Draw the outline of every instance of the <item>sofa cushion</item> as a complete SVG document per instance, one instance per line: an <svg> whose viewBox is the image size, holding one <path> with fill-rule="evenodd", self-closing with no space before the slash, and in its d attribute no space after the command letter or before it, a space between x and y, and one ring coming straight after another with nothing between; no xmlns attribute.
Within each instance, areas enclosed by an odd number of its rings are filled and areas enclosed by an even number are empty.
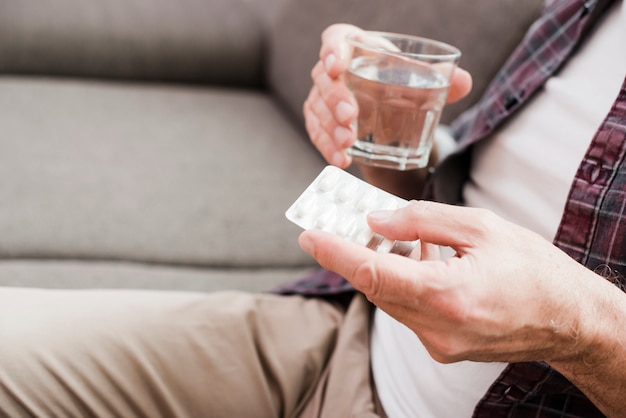
<svg viewBox="0 0 626 418"><path fill-rule="evenodd" d="M325 0L291 0L281 11L271 33L269 74L271 86L293 114L302 119L301 110L310 86L310 70L318 59L321 32L330 24L342 22L351 23L366 29L399 32L434 38L459 47L463 54L460 65L472 73L474 80L474 90L468 97L457 104L447 106L442 117L442 122L449 122L463 110L476 101L488 83L523 35L529 25L539 12L544 0L475 0L469 1L447 0L356 0L341 1Z"/></svg>
<svg viewBox="0 0 626 418"><path fill-rule="evenodd" d="M0 258L111 259L232 268L277 267L311 265L314 261L296 245L299 229L285 219L284 212L323 167L324 162L269 97L255 91L177 87L159 85L0 77L0 123L2 130L0 155Z"/></svg>
<svg viewBox="0 0 626 418"><path fill-rule="evenodd" d="M304 276L311 269L293 268L236 269L209 269L116 262L109 262L34 260L0 261L0 286L54 288L145 289L189 291L213 291L231 289L245 290L255 292L262 292L274 289L278 286Z"/></svg>
<svg viewBox="0 0 626 418"><path fill-rule="evenodd" d="M264 34L278 7L285 0L131 0L60 0L50 1L20 0L2 2L0 6L0 73L57 75L154 80L168 80L222 84L259 85L263 79Z"/></svg>

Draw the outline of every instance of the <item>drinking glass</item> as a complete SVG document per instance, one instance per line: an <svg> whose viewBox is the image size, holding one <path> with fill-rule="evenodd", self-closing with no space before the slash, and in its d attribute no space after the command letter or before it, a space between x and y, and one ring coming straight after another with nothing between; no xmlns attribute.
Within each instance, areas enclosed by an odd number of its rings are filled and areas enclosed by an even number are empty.
<svg viewBox="0 0 626 418"><path fill-rule="evenodd" d="M434 133L447 98L451 78L462 53L457 48L442 42L421 37L383 32L365 31L350 35L347 39L352 55L349 68L346 74L346 81L358 105L358 116L354 124L357 140L347 153L356 161L369 165L401 170L410 170L427 166L432 145Z"/></svg>

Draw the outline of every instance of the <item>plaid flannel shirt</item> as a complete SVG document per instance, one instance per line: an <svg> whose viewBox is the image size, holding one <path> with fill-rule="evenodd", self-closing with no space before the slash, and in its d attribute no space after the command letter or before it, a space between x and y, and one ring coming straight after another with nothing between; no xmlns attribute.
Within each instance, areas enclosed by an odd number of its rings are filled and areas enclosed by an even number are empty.
<svg viewBox="0 0 626 418"><path fill-rule="evenodd" d="M429 198L456 203L461 201L461 190L469 169L469 151L472 145L488 136L527 101L562 65L581 41L592 20L603 12L614 0L554 0L548 3L538 20L531 26L523 41L502 68L479 102L456 121L453 127L459 142L459 150L444 161L434 172L428 190ZM576 174L554 243L577 261L604 276L622 289L626 289L626 148L626 79L614 104L595 136ZM590 417L603 416L591 402L570 382L545 363L539 362L511 363L492 386L476 407L473 417ZM350 284L334 273L324 270L319 270L301 280L278 289L281 293L294 293L319 296L342 294L354 291Z"/></svg>

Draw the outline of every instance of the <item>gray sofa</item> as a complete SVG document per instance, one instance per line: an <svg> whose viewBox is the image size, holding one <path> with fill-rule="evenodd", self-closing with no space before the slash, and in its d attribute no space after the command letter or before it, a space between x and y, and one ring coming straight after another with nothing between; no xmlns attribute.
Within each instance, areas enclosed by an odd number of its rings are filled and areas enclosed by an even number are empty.
<svg viewBox="0 0 626 418"><path fill-rule="evenodd" d="M143 288L211 291L225 288L264 291L315 268L314 260L305 255L295 243L299 230L283 218L284 211L325 164L306 138L300 109L310 86L309 72L317 57L320 33L330 22L351 22L370 29L390 30L434 37L457 45L464 53L460 64L474 73L475 87L470 97L445 110L445 123L474 102L541 7L541 0L476 0L469 2L450 0L176 0L57 0L43 3L33 0L0 0L0 286Z"/></svg>

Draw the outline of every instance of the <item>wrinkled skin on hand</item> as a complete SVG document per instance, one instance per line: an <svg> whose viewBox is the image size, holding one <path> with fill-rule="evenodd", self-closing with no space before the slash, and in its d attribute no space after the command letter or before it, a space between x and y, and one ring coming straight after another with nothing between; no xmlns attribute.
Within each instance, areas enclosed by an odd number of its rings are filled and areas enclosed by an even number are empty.
<svg viewBox="0 0 626 418"><path fill-rule="evenodd" d="M591 273L540 236L497 217L489 211L443 205L429 202L416 202L395 212L375 212L368 217L372 229L392 239L408 240L421 239L422 246L411 259L389 254L379 254L326 234L315 232L303 234L301 242L322 265L343 275L376 305L413 330L436 360L445 363L463 360L486 361L511 361L556 360L574 356L584 349L583 341L577 341L577 330L585 315L569 315L582 308L567 295L589 286L582 280L576 287L571 281ZM456 251L456 256L445 260L438 259L438 245L448 246Z"/></svg>

